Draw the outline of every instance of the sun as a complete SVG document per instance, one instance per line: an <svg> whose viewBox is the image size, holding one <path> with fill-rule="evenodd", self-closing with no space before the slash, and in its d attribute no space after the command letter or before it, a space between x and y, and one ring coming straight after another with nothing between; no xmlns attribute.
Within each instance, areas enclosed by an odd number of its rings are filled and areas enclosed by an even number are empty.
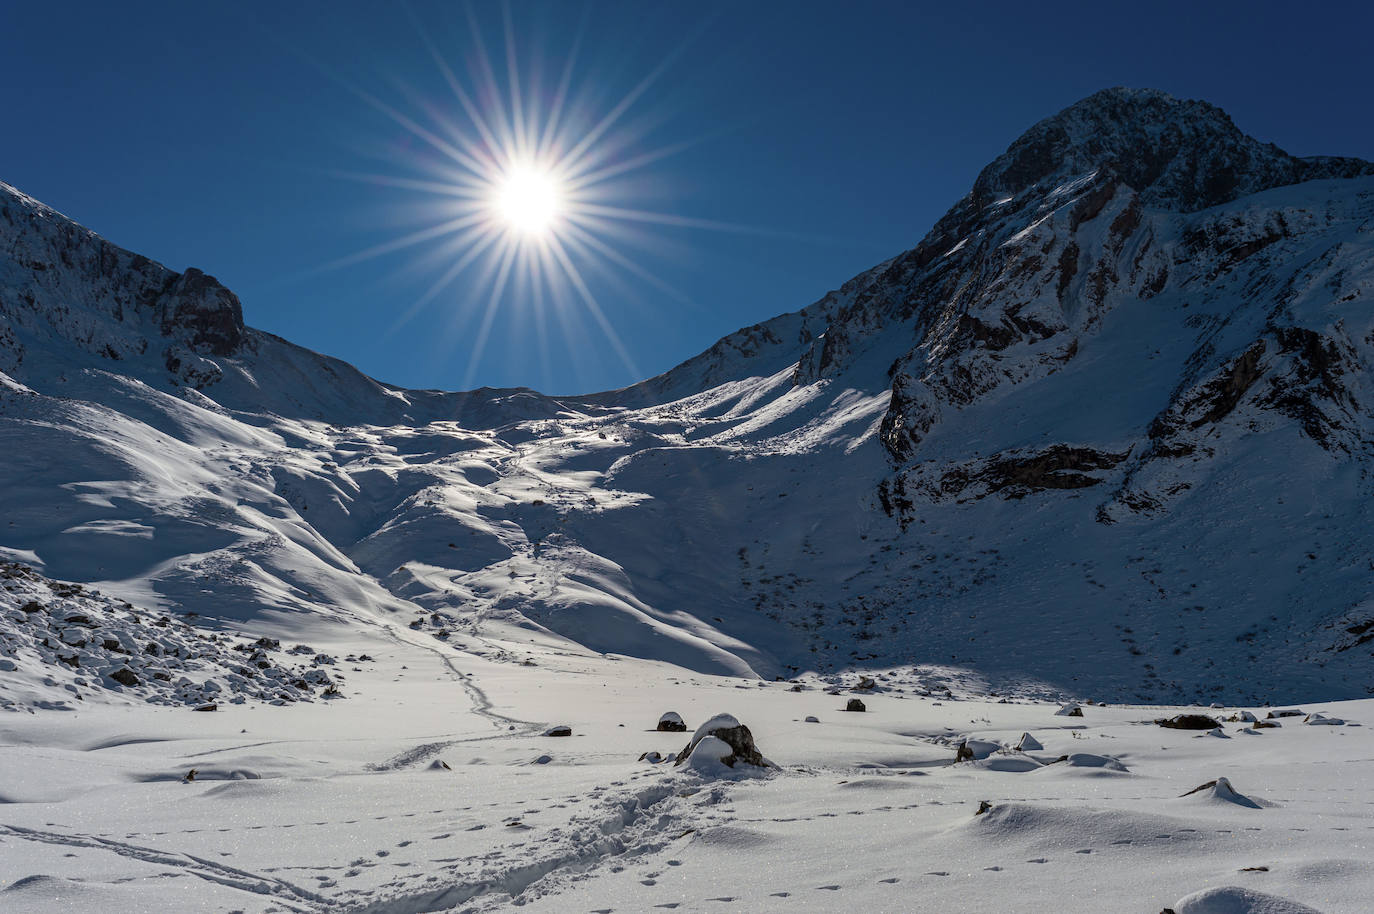
<svg viewBox="0 0 1374 914"><path fill-rule="evenodd" d="M399 328L437 300L452 304L443 339L451 345L468 326L471 346L464 389L473 381L497 322L528 321L538 345L547 346L551 317L568 339L603 337L633 379L642 376L597 295L605 287L638 301L642 284L680 303L693 304L682 291L636 261L640 251L675 250L674 243L657 240L654 228L756 233L755 229L632 206L645 192L662 197L665 185L644 170L703 138L657 146L651 142L664 116L641 103L647 92L705 26L691 33L620 99L608 98L578 68L581 37L574 41L561 68L539 58L522 68L510 8L503 5L504 59L493 60L473 5L466 14L473 43L465 52L447 54L422 20L412 13L409 18L450 94L430 99L425 91L393 77L409 105L400 107L332 72L324 74L406 132L382 148L382 158L402 173L333 172L337 177L424 195L413 203L398 204L398 221L411 227L407 232L321 265L317 270L339 269L424 246L395 272L398 278L421 277L414 299L397 314L388 333ZM450 60L461 60L467 68L455 72ZM580 360L586 347L569 347Z"/></svg>
<svg viewBox="0 0 1374 914"><path fill-rule="evenodd" d="M548 235L553 229L563 208L565 192L550 169L531 165L518 165L510 169L496 186L493 201L497 214L504 224L520 235L537 238Z"/></svg>

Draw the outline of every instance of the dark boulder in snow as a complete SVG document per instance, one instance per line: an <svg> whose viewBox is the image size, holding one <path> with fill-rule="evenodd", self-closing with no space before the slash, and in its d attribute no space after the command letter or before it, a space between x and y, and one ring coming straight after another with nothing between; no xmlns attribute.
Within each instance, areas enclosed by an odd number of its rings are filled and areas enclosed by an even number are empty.
<svg viewBox="0 0 1374 914"><path fill-rule="evenodd" d="M663 714L658 721L655 729L660 732L686 732L686 724L678 713L673 711L670 711Z"/></svg>
<svg viewBox="0 0 1374 914"><path fill-rule="evenodd" d="M129 687L133 687L138 685L140 680L136 674L127 667L123 667L108 675L110 679L122 685Z"/></svg>
<svg viewBox="0 0 1374 914"><path fill-rule="evenodd" d="M876 688L875 680L867 676L863 676L856 685L852 687L852 691L870 691Z"/></svg>
<svg viewBox="0 0 1374 914"><path fill-rule="evenodd" d="M850 712L866 712L866 706L864 702L857 698L850 698L846 704L845 711Z"/></svg>
<svg viewBox="0 0 1374 914"><path fill-rule="evenodd" d="M675 764L680 765L687 761L695 752L709 753L726 767L733 768L741 764L759 767L773 767L761 754L756 746L751 732L748 727L729 714L717 714L698 728L687 745L679 754Z"/></svg>
<svg viewBox="0 0 1374 914"><path fill-rule="evenodd" d="M1185 730L1211 730L1219 728L1221 724L1209 716L1198 714L1181 714L1173 717L1156 719L1155 723L1161 727Z"/></svg>
<svg viewBox="0 0 1374 914"><path fill-rule="evenodd" d="M547 737L568 737L572 736L572 728L566 725L557 725L546 730L543 735Z"/></svg>

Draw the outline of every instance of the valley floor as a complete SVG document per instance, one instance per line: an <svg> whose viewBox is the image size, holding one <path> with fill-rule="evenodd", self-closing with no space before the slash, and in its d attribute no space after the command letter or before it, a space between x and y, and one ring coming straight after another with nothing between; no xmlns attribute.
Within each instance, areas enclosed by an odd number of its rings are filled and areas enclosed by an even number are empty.
<svg viewBox="0 0 1374 914"><path fill-rule="evenodd" d="M1366 911L1374 891L1374 728L1374 700L1302 707L1346 722L1318 727L1291 716L1270 730L1229 722L1219 735L1157 728L1151 721L1179 708L1084 706L1084 717L1056 716L1058 706L1012 698L948 696L900 670L880 678L863 714L843 711L853 692L827 693L841 681L804 680L807 687L701 675L658 663L569 652L564 645L526 640L439 645L420 633L381 627L316 631L310 643L341 655L365 653L376 659L343 665L348 699L282 707L222 704L215 714L168 707L95 705L76 711L9 712L0 717L0 908L8 912L132 911L355 912L492 911L515 905L548 912L1053 910L1057 912ZM718 710L736 714L780 769L760 778L710 779L637 759L644 751L678 752L687 736L652 731L661 713L672 709L694 727ZM1044 748L951 765L961 738L1015 745L1026 731ZM1229 779L1242 801L1214 789L1181 796L1218 776ZM555 723L572 727L570 739L541 735ZM1183 900L1194 892L1229 886L1237 889ZM1285 897L1263 908L1253 892Z"/></svg>

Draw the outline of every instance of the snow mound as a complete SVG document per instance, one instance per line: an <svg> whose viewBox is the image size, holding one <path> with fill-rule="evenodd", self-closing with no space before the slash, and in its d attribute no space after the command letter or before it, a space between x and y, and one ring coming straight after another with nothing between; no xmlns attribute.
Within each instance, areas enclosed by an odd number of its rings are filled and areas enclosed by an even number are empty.
<svg viewBox="0 0 1374 914"><path fill-rule="evenodd" d="M1205 783L1181 796L1186 797L1197 797L1229 804L1255 809L1263 808L1261 803L1236 791L1227 778L1221 777Z"/></svg>
<svg viewBox="0 0 1374 914"><path fill-rule="evenodd" d="M1240 887L1228 886L1203 890L1186 896L1175 903L1170 909L1176 914L1319 914L1316 909L1284 898Z"/></svg>
<svg viewBox="0 0 1374 914"><path fill-rule="evenodd" d="M1043 767L1041 763L1026 755L1007 755L1003 754L990 757L973 763L976 766L991 771L1022 773L1037 770Z"/></svg>
<svg viewBox="0 0 1374 914"><path fill-rule="evenodd" d="M1205 840L1199 833L1181 830L1186 820L1161 815L1122 810L1086 807L1081 805L1065 806L1013 801L997 803L981 815L961 819L952 829L977 837L981 841L1015 844L1026 851L1062 848L1066 846L1097 847L1128 844L1135 848L1178 848L1181 842L1195 844Z"/></svg>
<svg viewBox="0 0 1374 914"><path fill-rule="evenodd" d="M1097 769L1102 771L1121 772L1128 772L1129 768L1119 760L1113 757L1087 753L1074 753L1062 757L1045 766L1045 770L1051 770L1061 764L1071 768Z"/></svg>

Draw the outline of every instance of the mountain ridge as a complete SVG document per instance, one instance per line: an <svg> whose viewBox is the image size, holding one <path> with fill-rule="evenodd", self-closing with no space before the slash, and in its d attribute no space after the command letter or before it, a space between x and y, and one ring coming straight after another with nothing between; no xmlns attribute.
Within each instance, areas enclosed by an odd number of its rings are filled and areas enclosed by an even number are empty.
<svg viewBox="0 0 1374 914"><path fill-rule="evenodd" d="M1367 303L1374 290L1374 165L1350 159L1298 159L1243 135L1220 109L1143 89L1100 92L1035 125L997 158L916 247L860 274L806 308L738 331L668 372L618 391L550 398L530 390L412 391L381 384L346 364L244 326L235 296L198 269L177 273L113 245L6 186L0 188L0 414L1 558L36 562L52 577L95 583L116 596L289 631L296 612L346 620L353 612L508 642L534 637L736 675L786 675L799 669L916 664L933 676L974 676L991 687L1133 699L1355 695L1372 661L1356 630L1374 619L1367 562L1374 332ZM1105 137L1100 124L1132 125Z"/></svg>

